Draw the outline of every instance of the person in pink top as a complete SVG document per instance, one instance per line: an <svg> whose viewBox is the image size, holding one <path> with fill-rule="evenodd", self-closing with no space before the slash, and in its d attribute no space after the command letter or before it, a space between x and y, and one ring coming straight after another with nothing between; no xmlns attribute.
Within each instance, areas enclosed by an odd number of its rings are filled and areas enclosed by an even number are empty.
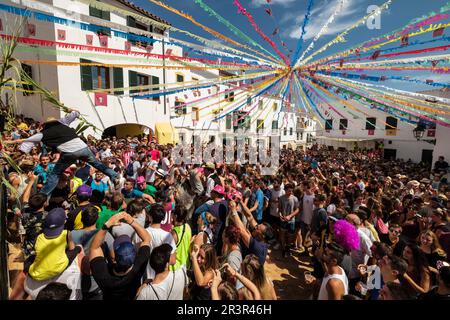
<svg viewBox="0 0 450 320"><path fill-rule="evenodd" d="M157 161L159 161L161 157L161 153L157 148L156 150L155 144L153 141L150 145L151 148L149 152L147 153L151 155L152 160Z"/></svg>

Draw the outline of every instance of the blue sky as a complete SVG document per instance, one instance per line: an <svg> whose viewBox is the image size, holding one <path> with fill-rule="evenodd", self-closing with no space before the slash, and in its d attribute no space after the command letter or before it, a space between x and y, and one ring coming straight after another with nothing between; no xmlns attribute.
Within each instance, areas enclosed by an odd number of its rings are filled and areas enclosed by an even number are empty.
<svg viewBox="0 0 450 320"><path fill-rule="evenodd" d="M309 0L272 0L269 6L265 0L239 0L254 17L260 27L277 45L283 53L288 54L289 50L284 50L281 41L285 42L288 48L295 52L301 32L301 27ZM372 30L363 25L350 32L345 43L334 45L316 58L318 58L338 52L374 37L382 35L405 25L411 20L437 10L446 4L448 0L393 0L390 8L381 15L381 28ZM328 32L321 37L315 44L315 49L319 48L366 14L368 6L384 4L385 0L348 0L344 10L329 27ZM207 4L242 31L270 51L275 53L268 43L263 40L253 29L245 17L237 13L237 8L232 4L234 0L202 0ZM226 27L203 11L193 0L162 0L167 4L189 14L199 22L235 40L240 40ZM312 39L322 27L336 7L338 0L315 0L309 23L306 27L305 41L303 45L303 50L307 48ZM131 0L136 4L165 19L177 28L184 29L209 39L213 39L213 36L186 20L146 0ZM421 80L430 79L441 82L450 82L450 76L412 72L408 73L397 72L396 75L411 76ZM428 90L434 88L429 86L415 85L398 81L389 81L384 84L394 87L411 91ZM171 36L194 42L196 42L175 32ZM417 38L424 40L431 39L431 33ZM278 27L280 31L277 36L272 37L272 33ZM270 8L274 17L269 16L264 10ZM431 44L435 46L447 44L441 41ZM422 46L414 46L407 50L418 49ZM399 45L386 45L385 49ZM446 35L450 35L450 30L446 29Z"/></svg>

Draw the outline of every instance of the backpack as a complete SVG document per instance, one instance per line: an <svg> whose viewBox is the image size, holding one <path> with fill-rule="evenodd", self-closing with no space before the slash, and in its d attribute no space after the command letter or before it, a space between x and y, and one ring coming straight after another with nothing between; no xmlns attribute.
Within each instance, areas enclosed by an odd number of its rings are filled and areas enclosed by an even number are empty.
<svg viewBox="0 0 450 320"><path fill-rule="evenodd" d="M126 175L130 177L132 177L134 174L133 162L129 161L131 162L127 165L126 170Z"/></svg>

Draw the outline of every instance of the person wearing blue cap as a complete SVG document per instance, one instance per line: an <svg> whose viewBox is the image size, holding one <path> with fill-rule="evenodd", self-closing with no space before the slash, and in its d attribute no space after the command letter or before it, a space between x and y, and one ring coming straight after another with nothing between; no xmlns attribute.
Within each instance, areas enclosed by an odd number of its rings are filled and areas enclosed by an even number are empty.
<svg viewBox="0 0 450 320"><path fill-rule="evenodd" d="M97 232L92 241L89 254L90 265L93 277L102 291L104 300L133 300L141 283L141 279L146 271L146 267L150 257L150 246L151 236L134 218L125 212L121 212L114 215L103 225L102 229ZM113 244L113 249L111 253L112 269L108 268L108 263L103 254L102 245L104 239L108 231L114 226L120 225L120 223L126 223L132 226L142 241L137 252L128 235L122 235L116 238Z"/></svg>

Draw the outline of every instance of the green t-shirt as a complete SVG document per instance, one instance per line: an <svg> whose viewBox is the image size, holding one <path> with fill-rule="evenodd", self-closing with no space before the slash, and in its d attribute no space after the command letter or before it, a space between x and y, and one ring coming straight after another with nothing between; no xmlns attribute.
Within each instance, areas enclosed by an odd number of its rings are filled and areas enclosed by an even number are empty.
<svg viewBox="0 0 450 320"><path fill-rule="evenodd" d="M124 210L120 207L119 210L115 211L109 209L105 206L102 206L101 209L102 209L100 213L96 223L96 227L98 230L102 229L103 225L114 215Z"/></svg>
<svg viewBox="0 0 450 320"><path fill-rule="evenodd" d="M153 197L155 197L155 196L157 189L152 185L147 184L147 186L145 190L139 190L142 191L144 193Z"/></svg>

